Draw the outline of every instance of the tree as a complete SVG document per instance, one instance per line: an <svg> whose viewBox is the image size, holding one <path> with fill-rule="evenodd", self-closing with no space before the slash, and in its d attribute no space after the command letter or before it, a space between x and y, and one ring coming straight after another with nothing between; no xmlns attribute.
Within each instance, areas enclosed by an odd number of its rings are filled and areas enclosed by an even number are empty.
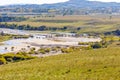
<svg viewBox="0 0 120 80"><path fill-rule="evenodd" d="M5 47L5 50L7 50L7 47Z"/></svg>
<svg viewBox="0 0 120 80"><path fill-rule="evenodd" d="M7 62L5 58L1 55L0 56L0 65L5 64Z"/></svg>
<svg viewBox="0 0 120 80"><path fill-rule="evenodd" d="M27 46L28 50L30 47L31 46Z"/></svg>
<svg viewBox="0 0 120 80"><path fill-rule="evenodd" d="M3 30L0 34L2 36L4 36L4 33Z"/></svg>
<svg viewBox="0 0 120 80"><path fill-rule="evenodd" d="M102 48L102 44L100 43L95 43L90 46L93 48Z"/></svg>
<svg viewBox="0 0 120 80"><path fill-rule="evenodd" d="M41 26L38 28L41 32L42 31L46 30L46 26Z"/></svg>
<svg viewBox="0 0 120 80"><path fill-rule="evenodd" d="M78 27L77 30L80 30L82 28Z"/></svg>
<svg viewBox="0 0 120 80"><path fill-rule="evenodd" d="M14 51L14 47L11 47L11 51Z"/></svg>

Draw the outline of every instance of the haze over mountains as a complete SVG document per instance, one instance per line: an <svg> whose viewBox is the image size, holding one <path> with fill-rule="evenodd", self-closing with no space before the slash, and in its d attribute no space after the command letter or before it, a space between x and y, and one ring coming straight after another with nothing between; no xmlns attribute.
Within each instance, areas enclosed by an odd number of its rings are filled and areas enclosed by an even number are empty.
<svg viewBox="0 0 120 80"><path fill-rule="evenodd" d="M80 0L69 0L69 1L57 3L51 4L44 4L40 5L36 4L27 4L21 5L23 4L15 5L1 6L0 9L1 12L26 12L28 13L29 12L42 14L40 13L49 13L50 9L51 11L51 8L55 15L56 14L64 14L62 15L66 14L70 15L75 14L82 14L97 13L105 13L109 14L114 13L120 13L120 3L114 2L104 2L96 1Z"/></svg>
<svg viewBox="0 0 120 80"><path fill-rule="evenodd" d="M52 7L53 8L58 8L62 7L67 8L86 8L91 7L89 8L102 7L120 7L120 3L112 2L106 2L108 3L104 2L95 1L81 0L71 0L63 3L51 4L50 5L48 4L44 5L46 4L42 5L43 6L48 8Z"/></svg>
<svg viewBox="0 0 120 80"><path fill-rule="evenodd" d="M35 7L48 8L90 8L103 7L120 7L120 3L114 2L105 2L95 1L81 0L69 0L69 1L57 3L51 4L41 4L43 5L33 4L26 4L27 7L33 7L34 6ZM18 6L24 6L22 5L15 5ZM14 5L10 5L11 7ZM32 6L30 5L34 5Z"/></svg>

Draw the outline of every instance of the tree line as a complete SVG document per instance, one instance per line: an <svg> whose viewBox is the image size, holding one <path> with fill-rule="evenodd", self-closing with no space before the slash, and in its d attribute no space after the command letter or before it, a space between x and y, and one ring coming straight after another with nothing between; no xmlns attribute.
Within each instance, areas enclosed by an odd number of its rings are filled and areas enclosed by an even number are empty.
<svg viewBox="0 0 120 80"><path fill-rule="evenodd" d="M2 23L1 25L0 23L0 28L7 28L12 29L25 30L32 30L45 31L50 31L48 30L52 31L56 31L61 30L59 31L64 31L73 30L71 31L76 30L78 31L82 28L78 27L65 26L63 27L49 27L42 25L44 26L39 26L37 27L29 25L22 25L12 24Z"/></svg>
<svg viewBox="0 0 120 80"><path fill-rule="evenodd" d="M27 19L23 17L12 17L4 16L0 16L0 22L11 22L15 21L16 22L25 21Z"/></svg>
<svg viewBox="0 0 120 80"><path fill-rule="evenodd" d="M117 30L109 32L106 32L105 35L115 35L120 36L120 30L118 28Z"/></svg>

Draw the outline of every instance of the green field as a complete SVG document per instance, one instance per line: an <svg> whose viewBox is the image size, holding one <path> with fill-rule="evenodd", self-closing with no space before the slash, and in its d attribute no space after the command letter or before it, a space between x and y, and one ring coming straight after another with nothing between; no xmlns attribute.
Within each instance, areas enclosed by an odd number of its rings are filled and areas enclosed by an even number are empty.
<svg viewBox="0 0 120 80"><path fill-rule="evenodd" d="M39 58L31 60L14 63L12 63L0 66L0 80L120 80L120 43L118 42L111 45L107 48L104 48L92 50L78 50L68 54L64 54L60 55L47 57L43 58Z"/></svg>
<svg viewBox="0 0 120 80"><path fill-rule="evenodd" d="M12 37L10 35L2 36L0 34L0 42L7 41L5 40L10 40Z"/></svg>
<svg viewBox="0 0 120 80"><path fill-rule="evenodd" d="M29 17L27 21L17 22L6 22L9 24L14 24L12 23L20 25L26 25L28 24L34 27L38 27L44 25L48 27L62 27L66 26L71 27L80 27L83 28L79 31L80 33L85 32L101 32L99 33L103 32L112 31L118 29L120 29L120 28L119 24L120 25L119 21L120 23L120 19L119 15L112 15L112 17L109 16L111 15L74 15L72 16L63 16L47 17Z"/></svg>
<svg viewBox="0 0 120 80"><path fill-rule="evenodd" d="M18 62L12 62L8 64L0 65L0 80L120 80L120 38L119 36L107 35L108 36L101 35L101 37L106 41L113 42L115 43L111 44L106 48L95 49L85 50L78 49L73 52L71 52L67 54L63 54L41 58L36 58L31 60L27 60ZM112 31L118 29L120 29L120 17L118 14L117 16L113 15L110 19L110 15L87 15L81 16L75 15L73 16L65 16L45 17L28 17L30 18L26 21L20 22L8 22L6 23L10 24L27 25L28 24L34 27L38 27L44 25L48 27L62 27L66 26L71 27L81 27L81 30L76 32L81 33L87 33L85 32L94 33L101 33L101 34L108 31ZM0 42L11 39L10 38L10 36L0 36ZM45 33L48 31L44 31ZM30 31L33 32L35 31Z"/></svg>

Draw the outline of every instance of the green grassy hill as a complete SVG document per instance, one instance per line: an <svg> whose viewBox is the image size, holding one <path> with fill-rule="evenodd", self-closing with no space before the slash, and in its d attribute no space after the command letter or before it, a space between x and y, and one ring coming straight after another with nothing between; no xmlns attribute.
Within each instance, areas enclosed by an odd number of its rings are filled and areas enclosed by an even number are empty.
<svg viewBox="0 0 120 80"><path fill-rule="evenodd" d="M99 33L113 31L117 29L120 29L119 24L120 26L119 20L120 22L120 16L118 15L112 15L111 19L110 16L111 15L78 15L70 16L66 15L68 16L63 16L47 17L37 17L39 16L34 17L30 17L28 20L19 22L3 22L1 23L14 24L21 25L25 25L29 24L30 26L35 27L43 26L43 25L47 27L52 27L61 28L65 26L69 27L67 28L72 28L70 27L75 28L79 27L82 28L78 31L76 32L81 33L92 33L90 32L94 33L92 32ZM74 29L71 30L74 31Z"/></svg>
<svg viewBox="0 0 120 80"><path fill-rule="evenodd" d="M116 46L118 47L113 46L115 47L103 48L105 49L89 50L82 50L76 51L73 53L65 54L54 56L47 57L43 58L39 58L31 60L14 63L12 63L0 66L0 80L120 80L120 47Z"/></svg>

